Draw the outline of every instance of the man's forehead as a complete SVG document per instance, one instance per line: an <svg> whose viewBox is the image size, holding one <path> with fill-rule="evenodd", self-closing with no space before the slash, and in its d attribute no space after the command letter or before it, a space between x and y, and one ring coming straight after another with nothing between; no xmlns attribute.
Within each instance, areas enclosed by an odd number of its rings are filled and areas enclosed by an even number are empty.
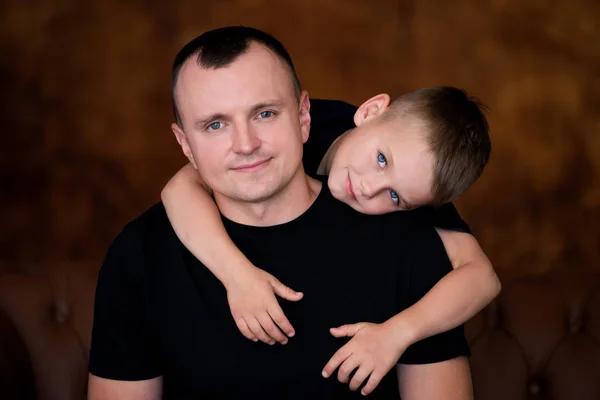
<svg viewBox="0 0 600 400"><path fill-rule="evenodd" d="M251 44L248 50L237 58L229 65L218 68L204 68L199 65L195 56L187 60L182 67L175 91L178 103L183 109L186 105L191 105L194 109L198 107L215 109L225 107L234 109L254 105L260 102L282 99L289 96L290 89L293 94L288 72L282 62L271 52L263 46ZM214 112L226 112L221 109Z"/></svg>
<svg viewBox="0 0 600 400"><path fill-rule="evenodd" d="M275 75L283 75L287 72L285 66L281 60L271 51L266 47L256 43L251 43L246 50L227 65L215 68L202 66L198 59L199 55L194 55L185 61L182 66L179 75L178 83L183 80L186 85L190 81L201 80L204 85L208 85L213 81L218 81L222 79L234 78L238 78L235 82L240 82L249 83L253 81L243 78L248 77L264 80L271 78Z"/></svg>

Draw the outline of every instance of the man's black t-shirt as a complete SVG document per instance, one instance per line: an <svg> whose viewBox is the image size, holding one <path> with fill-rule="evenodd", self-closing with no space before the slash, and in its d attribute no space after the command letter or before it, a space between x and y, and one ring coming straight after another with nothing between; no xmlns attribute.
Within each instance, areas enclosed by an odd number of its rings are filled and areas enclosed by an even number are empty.
<svg viewBox="0 0 600 400"><path fill-rule="evenodd" d="M324 184L321 192L309 209L293 221L272 227L253 227L238 224L223 218L228 234L251 261L292 287L305 293L303 300L294 303L281 301L282 308L297 332L288 344L270 346L245 339L237 328L230 313L225 290L211 272L192 256L178 240L160 203L127 225L112 244L100 272L97 287L89 371L96 376L118 380L143 380L163 376L165 399L224 399L247 398L276 399L341 399L362 398L359 392L352 392L334 377L323 379L320 372L329 359L347 340L334 338L329 332L330 327L362 321L381 323L416 302L452 268L435 228L415 217L415 212L402 212L378 216L365 216L333 198ZM399 363L406 364L436 363L470 353L461 327L414 344L406 350ZM393 369L369 397L375 399L395 399L399 398L396 374Z"/></svg>
<svg viewBox="0 0 600 400"><path fill-rule="evenodd" d="M353 118L358 107L342 101L334 100L325 100L313 99L311 103L311 128L309 138L304 147L303 162L306 173L311 176L316 177L319 164L333 142L343 133L355 127ZM428 206L418 208L415 214L424 221L436 227L448 230L471 233L470 229L466 223L461 217L452 203L448 203L436 208Z"/></svg>

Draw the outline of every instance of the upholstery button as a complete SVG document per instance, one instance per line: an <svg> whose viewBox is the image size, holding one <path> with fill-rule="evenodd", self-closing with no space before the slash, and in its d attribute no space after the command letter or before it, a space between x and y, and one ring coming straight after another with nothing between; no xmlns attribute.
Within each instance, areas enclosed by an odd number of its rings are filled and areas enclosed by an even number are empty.
<svg viewBox="0 0 600 400"><path fill-rule="evenodd" d="M576 316L572 316L569 321L569 330L571 334L579 333L582 329L582 321L581 316L580 314Z"/></svg>
<svg viewBox="0 0 600 400"><path fill-rule="evenodd" d="M535 381L531 382L529 384L528 390L531 395L535 395L539 394L541 390L541 386L539 382Z"/></svg>
<svg viewBox="0 0 600 400"><path fill-rule="evenodd" d="M57 301L54 305L54 316L56 321L60 323L63 323L67 321L69 313L68 311L68 307L65 301Z"/></svg>

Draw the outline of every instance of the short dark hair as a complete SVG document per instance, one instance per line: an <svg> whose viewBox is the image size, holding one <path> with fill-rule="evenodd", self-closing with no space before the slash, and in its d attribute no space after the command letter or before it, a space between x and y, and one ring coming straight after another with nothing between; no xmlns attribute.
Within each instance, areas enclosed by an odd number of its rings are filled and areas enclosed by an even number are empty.
<svg viewBox="0 0 600 400"><path fill-rule="evenodd" d="M175 88L182 65L191 57L197 56L197 62L199 66L206 69L211 68L216 69L228 66L247 51L252 41L265 46L276 54L289 68L296 97L300 100L301 88L300 81L294 67L292 59L282 43L269 34L254 28L242 26L228 26L208 31L193 39L182 48L176 56L173 64L172 73L171 93L173 109L176 122L181 128L182 125L175 98Z"/></svg>
<svg viewBox="0 0 600 400"><path fill-rule="evenodd" d="M455 87L443 86L421 89L399 97L392 105L391 109L400 107L408 112L415 112L427 126L427 138L430 149L434 155L435 161L433 184L433 205L439 205L455 200L465 192L481 175L489 159L491 151L491 141L489 135L489 125L484 113L485 106L477 99L468 95L466 91Z"/></svg>

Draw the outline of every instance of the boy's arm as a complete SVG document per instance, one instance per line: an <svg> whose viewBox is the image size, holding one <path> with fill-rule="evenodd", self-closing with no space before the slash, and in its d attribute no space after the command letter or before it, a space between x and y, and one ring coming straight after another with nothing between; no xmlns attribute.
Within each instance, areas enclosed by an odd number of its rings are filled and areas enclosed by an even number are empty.
<svg viewBox="0 0 600 400"><path fill-rule="evenodd" d="M224 284L232 281L240 268L246 268L249 262L244 255L235 245L229 237L220 218L220 213L211 195L210 190L201 177L191 164L187 164L173 176L161 192L161 198L170 221L175 232L180 240L197 259L201 262Z"/></svg>
<svg viewBox="0 0 600 400"><path fill-rule="evenodd" d="M454 328L466 322L492 301L500 293L501 286L493 267L476 240L471 234L459 232L436 229L444 245L453 269L431 288L423 298L393 318L396 329L402 336L407 337L411 344L423 339ZM416 268L427 268L427 265L417 265Z"/></svg>
<svg viewBox="0 0 600 400"><path fill-rule="evenodd" d="M474 398L470 371L468 361L466 357L459 357L449 360L435 363L416 365L397 365L396 370L398 377L399 388L402 399L409 400L434 400L438 399L449 400L470 400Z"/></svg>
<svg viewBox="0 0 600 400"><path fill-rule="evenodd" d="M331 376L339 365L338 379L342 382L348 382L352 369L359 368L349 385L355 390L366 380L362 393L369 394L404 353L401 363L416 364L430 364L464 355L466 343L459 326L473 316L497 294L500 286L480 290L478 286L488 284L497 279L490 264L474 238L469 234L438 230L438 235L431 229L420 227L412 232L416 251L412 251L413 274L410 306L382 324L375 324L362 322L331 329L335 337L354 337L336 353L324 367L323 376ZM352 362L347 362L349 354L353 354Z"/></svg>
<svg viewBox="0 0 600 400"><path fill-rule="evenodd" d="M210 194L210 190L192 165L188 164L179 171L169 182L162 191L161 196L167 215L176 234L185 247L197 258L221 281L227 290L228 299L232 314L239 330L250 340L260 340L271 345L276 341L283 343L287 342L287 338L278 328L282 329L288 336L293 336L294 330L278 304L275 294L289 301L296 301L302 299L302 293L295 292L280 282L270 274L255 267L236 246L228 235L222 222L218 208Z"/></svg>

